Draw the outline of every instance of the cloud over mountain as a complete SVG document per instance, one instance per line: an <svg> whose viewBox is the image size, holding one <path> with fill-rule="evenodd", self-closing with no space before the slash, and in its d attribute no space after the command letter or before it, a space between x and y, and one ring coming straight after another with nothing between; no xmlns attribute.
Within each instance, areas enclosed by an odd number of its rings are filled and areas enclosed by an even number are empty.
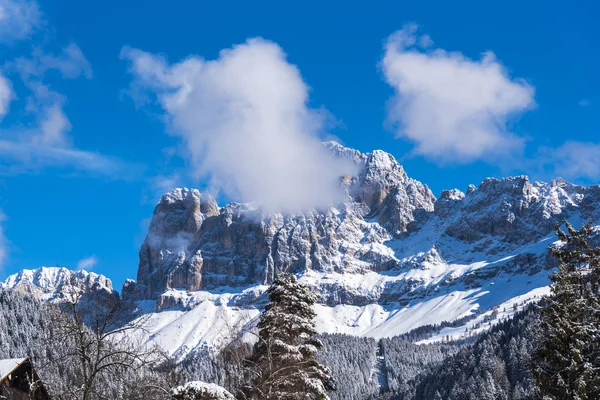
<svg viewBox="0 0 600 400"><path fill-rule="evenodd" d="M93 255L80 260L79 260L77 265L76 268L78 270L87 270L89 271L93 269L97 264L99 260L98 259L95 255Z"/></svg>
<svg viewBox="0 0 600 400"><path fill-rule="evenodd" d="M321 144L319 136L323 131L324 121L323 112L309 106L309 89L296 66L289 63L283 50L275 43L259 38L255 38L221 51L216 60L206 60L198 56L191 56L178 63L170 63L163 57L127 47L123 48L121 57L131 62L130 71L133 75L132 92L137 100L152 93L166 114L170 133L183 139L191 161L194 176L208 176L214 189L222 190L232 198L245 201L258 201L270 209L280 211L294 211L307 208L328 206L340 200L342 195L339 183L340 176L351 173L352 168L331 156Z"/></svg>

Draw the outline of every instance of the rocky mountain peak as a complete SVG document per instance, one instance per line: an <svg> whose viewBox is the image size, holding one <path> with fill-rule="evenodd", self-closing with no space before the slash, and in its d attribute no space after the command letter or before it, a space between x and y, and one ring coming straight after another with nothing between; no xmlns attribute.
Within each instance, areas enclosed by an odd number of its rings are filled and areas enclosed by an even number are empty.
<svg viewBox="0 0 600 400"><path fill-rule="evenodd" d="M346 147L335 141L328 141L323 143L323 146L328 150L334 155L340 158L345 159L352 161L356 164L364 164L367 157L363 154L357 150Z"/></svg>
<svg viewBox="0 0 600 400"><path fill-rule="evenodd" d="M301 214L288 215L263 211L258 205L233 203L220 208L212 197L193 189L175 189L162 197L155 209L148 234L140 251L137 288L127 290L142 294L147 298L155 298L169 288L184 288L191 291L223 285L235 286L245 284L270 282L278 271L329 270L353 270L369 268L389 268L388 261L382 260L375 265L374 252L367 249L356 252L361 242L380 242L404 232L419 213L433 211L435 198L427 186L410 178L393 156L380 150L364 154L334 142L327 142L323 145L336 156L351 160L357 164L358 174L353 177L340 177L347 186L348 197L344 203L335 205L327 210L310 210ZM348 258L339 258L340 252L348 253ZM376 227L365 220L377 221Z"/></svg>
<svg viewBox="0 0 600 400"><path fill-rule="evenodd" d="M110 296L118 296L118 294L113 288L111 280L102 275L82 270L73 271L63 267L41 267L33 270L26 269L19 272L8 277L4 282L0 283L0 288L5 289L12 289L20 292L29 294L41 300L55 302L60 302L67 294L72 292L74 288L81 290L87 294L91 295Z"/></svg>
<svg viewBox="0 0 600 400"><path fill-rule="evenodd" d="M466 195L469 195L477 190L477 187L475 185L471 184L469 184L467 190Z"/></svg>
<svg viewBox="0 0 600 400"><path fill-rule="evenodd" d="M202 194L196 189L176 188L164 195L156 205L146 238L140 251L140 262L138 270L138 281L148 289L149 293L153 293L155 285L152 279L158 275L163 276L158 285L163 288L168 285L188 286L194 289L198 289L200 284L200 277L187 275L170 275L180 268L174 267L186 259L195 240L206 220L220 215L220 209L215 199L211 195ZM166 278L165 274L171 277Z"/></svg>
<svg viewBox="0 0 600 400"><path fill-rule="evenodd" d="M196 189L180 188L176 188L164 195L160 200L155 208L149 231L156 231L164 237L172 236L172 233L182 233L195 234L200 228L204 219L219 214L219 207L215 199L209 195L202 194Z"/></svg>
<svg viewBox="0 0 600 400"><path fill-rule="evenodd" d="M463 199L466 195L461 191L457 189L452 189L450 190L443 190L440 196L440 199L447 200L459 201Z"/></svg>
<svg viewBox="0 0 600 400"><path fill-rule="evenodd" d="M297 214L283 214L264 211L258 204L230 203L220 208L212 197L193 189L175 189L164 196L156 207L147 237L141 249L137 283L128 283L123 292L139 298L157 299L162 308L180 302L171 296L179 289L191 292L228 287L239 287L268 284L279 271L287 271L303 274L358 274L403 271L424 262L429 274L436 274L453 262L469 263L476 257L494 257L516 251L521 246L533 243L552 233L555 221L574 215L598 215L600 189L581 187L557 180L550 183L530 182L526 175L501 179L487 178L477 187L470 185L466 194L457 189L445 190L437 200L427 186L411 178L393 156L380 150L362 153L328 141L325 145L334 155L354 161L359 169L355 176L343 178L348 196L345 201L326 210L311 210ZM347 302L353 304L368 304L373 298L348 292L348 288L324 283L322 289L324 303ZM401 279L377 291L379 298L386 298L390 292L414 296L420 290L429 290L418 281ZM454 273L435 277L439 284L458 275Z"/></svg>
<svg viewBox="0 0 600 400"><path fill-rule="evenodd" d="M376 150L371 153L365 154L365 162L363 168L359 171L355 186L352 191L355 201L369 208L366 218L374 218L394 236L401 234L416 217L419 212L429 212L433 211L436 198L428 187L420 182L408 177L404 169L391 154L380 150Z"/></svg>

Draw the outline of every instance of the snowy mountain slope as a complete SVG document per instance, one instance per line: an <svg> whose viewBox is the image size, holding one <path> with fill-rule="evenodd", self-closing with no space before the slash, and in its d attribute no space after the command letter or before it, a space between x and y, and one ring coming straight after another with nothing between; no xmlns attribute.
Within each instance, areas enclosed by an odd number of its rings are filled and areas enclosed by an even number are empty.
<svg viewBox="0 0 600 400"><path fill-rule="evenodd" d="M339 333L376 338L393 337L410 331L421 326L437 324L469 316L473 317L457 327L445 328L427 341L441 341L448 337L455 339L463 338L467 328L471 335L486 331L494 324L512 316L516 310L520 310L531 301L536 301L547 289L547 270L534 275L498 275L483 286L475 288L455 287L447 288L439 287L430 295L422 298L410 300L407 304L375 302L366 305L340 304L335 305L317 304L316 309L316 324L318 332L329 333ZM142 318L149 318L146 324L147 338L152 344L157 344L171 354L183 357L196 348L207 345L223 346L241 331L253 329L265 299L257 294L266 291L266 285L250 288L257 300L252 304L239 300L248 296L244 291L234 293L232 288L220 288L216 290L192 292L172 290L164 294L181 300L176 307L158 312L151 312ZM306 272L301 279L323 293L332 282L357 291L376 293L388 282L403 280L402 276L383 275L373 272L362 274L321 274ZM494 319L489 317L496 305L502 310ZM246 339L253 340L251 334ZM512 308L516 302L517 309Z"/></svg>
<svg viewBox="0 0 600 400"><path fill-rule="evenodd" d="M165 195L156 208L147 238L141 249L137 283L127 288L128 297L154 305L152 336L173 353L184 352L203 343L218 343L231 334L231 325L251 325L251 319L258 314L265 299L261 293L278 271L290 271L298 274L321 294L316 325L321 332L338 332L378 338L397 335L425 325L461 319L467 324L442 334L459 337L459 329L484 330L481 323L495 307L510 308L501 317L510 317L515 301L520 308L525 302L534 300L548 283L549 269L555 265L547 252L556 223L566 218L577 224L583 220L600 218L600 186L577 186L558 179L548 183L531 182L524 176L501 179L488 178L477 187L470 185L465 193L456 189L444 191L437 200L425 185L410 178L392 156L382 151L364 154L329 141L326 145L334 154L357 163L357 176L341 178L340 183L347 196L346 201L326 210L311 210L301 214L287 215L264 212L259 205L232 203L220 208L214 199L195 190L176 189ZM221 315L227 315L227 329L218 328ZM172 336L180 338L176 343L164 339Z"/></svg>
<svg viewBox="0 0 600 400"><path fill-rule="evenodd" d="M526 259L529 247L552 233L555 223L565 218L580 220L599 219L600 186L583 187L570 184L558 179L549 183L530 183L526 177L498 179L488 178L477 188L470 186L466 195L457 190L446 191L436 200L426 186L409 178L392 156L380 151L364 154L329 143L336 152L357 162L361 172L356 177L344 177L341 183L348 195L345 202L323 211L311 210L301 214L287 215L265 212L257 205L232 203L220 208L212 197L200 194L197 190L176 189L164 196L156 207L148 235L141 250L136 291L137 298L156 299L169 288L183 288L191 291L204 290L222 286L243 286L268 283L276 272L284 270L300 273L311 271L343 274L392 271L407 272L398 285L405 285L405 293L412 292L417 286L428 287L430 283L438 284L476 270L476 262L504 264L498 260L513 256L514 260L502 267L515 269L540 267L546 260ZM341 293L338 289L336 298L327 297L324 302L369 303L378 298L349 298L357 293ZM394 286L393 296L403 290ZM468 270L460 269L460 265L471 265ZM448 271L445 266L453 266L457 271ZM387 287L380 295L385 299Z"/></svg>
<svg viewBox="0 0 600 400"><path fill-rule="evenodd" d="M264 211L258 204L233 203L220 207L213 198L194 189L179 188L165 194L156 206L147 236L141 248L137 282L130 280L123 286L122 295L125 300L135 303L148 320L148 340L160 345L173 354L184 355L205 344L221 345L244 327L251 328L266 300L264 290L280 270L296 273L321 294L316 323L320 332L337 332L378 338L394 336L425 325L461 320L460 326L446 327L430 341L483 331L501 318L507 318L526 302L536 300L549 283L548 275L555 262L548 254L547 248L554 240L554 225L566 218L576 225L589 219L600 220L600 186L577 186L558 179L548 183L531 182L524 176L485 180L477 187L471 184L464 193L456 189L444 191L437 200L426 185L410 178L392 156L382 151L364 154L329 141L326 147L335 154L356 163L357 175L340 177L340 189L346 193L346 201L326 209L288 215ZM43 280L19 279L38 285L44 286ZM55 293L56 289L42 289L43 293Z"/></svg>
<svg viewBox="0 0 600 400"><path fill-rule="evenodd" d="M109 279L102 275L83 270L73 271L63 267L41 267L33 270L26 269L8 277L4 282L0 282L0 289L12 289L20 292L29 294L42 301L57 302L63 301L66 294L71 292L71 288L75 287L83 291L88 294L97 294L103 296L114 296L119 294L112 288L112 283Z"/></svg>

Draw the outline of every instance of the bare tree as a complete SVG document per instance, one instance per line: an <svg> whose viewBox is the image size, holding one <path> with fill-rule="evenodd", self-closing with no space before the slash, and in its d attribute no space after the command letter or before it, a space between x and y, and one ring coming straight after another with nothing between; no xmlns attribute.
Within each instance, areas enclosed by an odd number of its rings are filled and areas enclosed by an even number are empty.
<svg viewBox="0 0 600 400"><path fill-rule="evenodd" d="M252 353L252 346L245 337L250 336L258 340L259 338L255 330L258 317L252 317L248 312L244 317L240 318L235 324L231 324L226 319L224 322L226 331L224 340L227 344L220 350L220 356L224 365L226 366L226 373L224 385L227 390L232 393L238 392L243 386L247 384L245 381L249 373L247 370L247 360Z"/></svg>
<svg viewBox="0 0 600 400"><path fill-rule="evenodd" d="M73 282L61 309L70 317L60 319L57 335L53 338L63 344L63 352L56 361L73 371L72 377L73 381L64 388L61 398L72 400L90 400L114 398L122 388L126 379L131 379L133 375L150 366L159 356L156 348L149 348L143 341L145 317L127 322L128 311L118 296L104 293L90 295L80 288Z"/></svg>

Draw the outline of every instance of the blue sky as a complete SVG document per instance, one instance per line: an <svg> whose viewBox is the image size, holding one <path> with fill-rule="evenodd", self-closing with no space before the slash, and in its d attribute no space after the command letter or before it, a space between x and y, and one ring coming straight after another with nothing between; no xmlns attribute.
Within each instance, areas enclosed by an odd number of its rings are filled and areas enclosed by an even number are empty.
<svg viewBox="0 0 600 400"><path fill-rule="evenodd" d="M138 251L156 200L169 187L187 185L218 193L220 199L273 201L274 206L296 202L297 193L319 192L310 169L300 171L289 160L299 159L331 173L319 174L320 184L340 169L313 151L316 139L333 138L362 151L384 149L399 158L410 176L426 183L437 196L445 188L463 189L489 176L524 174L543 181L559 176L584 185L600 181L600 112L600 46L599 7L594 1L552 2L410 2L406 1L363 3L305 1L296 7L278 2L165 2L151 1L106 2L0 0L0 116L0 228L0 279L21 269L49 265L81 266L110 276L118 288L126 277L136 277ZM294 181L301 190L272 191L278 182ZM275 165L279 173L266 183L260 178ZM299 207L325 199L307 196L298 201ZM248 143L255 143L253 157L244 158Z"/></svg>

